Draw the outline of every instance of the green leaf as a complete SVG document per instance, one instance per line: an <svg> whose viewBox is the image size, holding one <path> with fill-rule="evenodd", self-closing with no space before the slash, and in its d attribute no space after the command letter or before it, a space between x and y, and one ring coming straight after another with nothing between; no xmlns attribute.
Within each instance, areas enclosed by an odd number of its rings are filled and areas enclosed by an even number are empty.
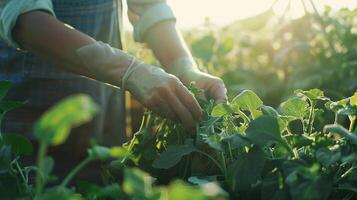
<svg viewBox="0 0 357 200"><path fill-rule="evenodd" d="M248 110L254 118L256 117L255 114L257 109L260 108L263 104L262 100L252 91L250 90L244 90L232 100L231 105L234 111L235 110L239 108L244 110Z"/></svg>
<svg viewBox="0 0 357 200"><path fill-rule="evenodd" d="M202 177L196 176L192 176L188 178L188 182L193 184L196 185L202 185L213 182L217 182L218 181L217 176L206 176Z"/></svg>
<svg viewBox="0 0 357 200"><path fill-rule="evenodd" d="M11 87L11 85L12 85L10 81L0 81L0 100L2 100L6 95L8 91Z"/></svg>
<svg viewBox="0 0 357 200"><path fill-rule="evenodd" d="M180 161L182 157L196 151L196 149L193 144L193 140L191 139L187 139L184 145L173 145L168 147L167 150L162 153L161 153L159 157L155 159L152 165L154 168L163 169L168 169L174 166Z"/></svg>
<svg viewBox="0 0 357 200"><path fill-rule="evenodd" d="M278 121L276 118L268 116L262 116L253 121L249 124L249 126L246 131L247 138L252 142L260 146L264 146L269 145L272 143L277 142L282 144L286 147L288 148L288 146L281 136L281 132Z"/></svg>
<svg viewBox="0 0 357 200"><path fill-rule="evenodd" d="M341 126L336 124L332 124L334 125L327 125L324 127L324 131L327 132L337 133L338 134L342 137L347 139L348 140L352 143L356 145L357 145L357 135L354 134L348 131L348 130Z"/></svg>
<svg viewBox="0 0 357 200"><path fill-rule="evenodd" d="M337 111L346 107L348 103L348 99L342 99L342 100L335 102L329 101L325 104L325 108L326 107L331 110L335 112L339 112Z"/></svg>
<svg viewBox="0 0 357 200"><path fill-rule="evenodd" d="M322 165L326 167L330 166L340 160L341 156L341 152L340 151L336 151L334 152L329 149L326 147L321 147L323 148L319 148L316 152L316 157L317 161L321 163Z"/></svg>
<svg viewBox="0 0 357 200"><path fill-rule="evenodd" d="M224 151L222 145L221 141L221 137L217 134L214 134L210 135L202 135L202 137L203 141L209 145L209 146L218 151Z"/></svg>
<svg viewBox="0 0 357 200"><path fill-rule="evenodd" d="M291 116L297 119L303 119L307 112L309 106L307 102L300 98L296 98L298 97L289 99L281 104L281 110L283 114L287 116Z"/></svg>
<svg viewBox="0 0 357 200"><path fill-rule="evenodd" d="M3 137L3 144L11 146L11 149L14 154L18 156L23 155L31 155L33 152L33 146L31 142L25 137L21 135L17 134L4 134Z"/></svg>
<svg viewBox="0 0 357 200"><path fill-rule="evenodd" d="M237 149L242 149L242 148L250 146L251 144L248 140L241 135L239 134L233 134L231 135L227 135L229 136L222 137L222 141L227 142L232 150Z"/></svg>
<svg viewBox="0 0 357 200"><path fill-rule="evenodd" d="M301 90L296 90L295 93L298 94L302 94L302 95L307 97L308 98L312 101L321 100L326 100L328 99L324 96L324 92L319 89L315 89L317 88L305 91Z"/></svg>
<svg viewBox="0 0 357 200"><path fill-rule="evenodd" d="M15 101L0 101L0 111L3 113L5 113L14 109L23 105L24 104L23 102Z"/></svg>
<svg viewBox="0 0 357 200"><path fill-rule="evenodd" d="M237 160L230 165L227 170L227 182L231 189L236 192L239 191L246 191L252 188L254 184L256 184L261 177L265 165L266 159L264 153L261 149L257 147L253 147L248 153L241 154L237 159Z"/></svg>
<svg viewBox="0 0 357 200"><path fill-rule="evenodd" d="M125 193L126 193L130 196L138 197L141 199L150 199L150 198L153 194L153 190L152 185L154 181L154 179L148 174L136 168L125 168L124 171L124 181L122 187Z"/></svg>
<svg viewBox="0 0 357 200"><path fill-rule="evenodd" d="M350 100L350 105L353 106L357 106L357 92L355 92L354 95L349 98Z"/></svg>
<svg viewBox="0 0 357 200"><path fill-rule="evenodd" d="M263 114L263 115L267 115L273 117L277 117L275 118L279 117L279 113L272 107L264 105L262 106L260 107L262 108L260 108Z"/></svg>
<svg viewBox="0 0 357 200"><path fill-rule="evenodd" d="M83 94L79 94L66 98L46 112L35 124L34 129L35 136L40 140L50 143L53 145L58 145L64 143L68 136L72 127L76 127L91 120L98 109L96 105L89 96Z"/></svg>
<svg viewBox="0 0 357 200"><path fill-rule="evenodd" d="M44 183L46 183L50 180L51 176L50 176L52 171L54 167L54 159L51 157L48 156L44 158L44 168L42 172L40 173L42 174Z"/></svg>
<svg viewBox="0 0 357 200"><path fill-rule="evenodd" d="M353 163L357 161L357 153L352 153L346 156L341 159L344 164L347 163Z"/></svg>
<svg viewBox="0 0 357 200"><path fill-rule="evenodd" d="M44 193L40 195L35 197L34 200L65 200L63 199L70 200L81 200L83 199L81 195L76 193L72 190L66 188L60 187L62 188L57 187L56 188L52 188L48 190Z"/></svg>
<svg viewBox="0 0 357 200"><path fill-rule="evenodd" d="M88 152L89 156L93 159L95 160L97 159L101 160L105 160L109 158L123 158L127 156L130 156L130 152L128 152L128 149L124 147L111 147L111 148L100 146L95 146L88 150Z"/></svg>
<svg viewBox="0 0 357 200"><path fill-rule="evenodd" d="M87 182L82 181L78 183L78 190L81 194L85 194L88 199L123 199L125 198L124 194L121 190L121 186L120 188L119 184L112 184L101 187L95 184Z"/></svg>
<svg viewBox="0 0 357 200"><path fill-rule="evenodd" d="M307 146L313 143L313 139L306 137L308 136L302 135L288 135L286 136L285 137L285 138L288 142L293 148L300 148L306 146Z"/></svg>
<svg viewBox="0 0 357 200"><path fill-rule="evenodd" d="M190 199L195 200L219 200L223 199L222 196L226 196L228 194L223 190L216 184L212 183L204 184L201 188L196 186L192 186L188 185L182 181L178 180L171 183L168 188L168 196L170 200L186 200Z"/></svg>
<svg viewBox="0 0 357 200"><path fill-rule="evenodd" d="M347 106L338 110L337 113L340 115L346 115L348 116L357 115L357 106L355 106L347 105Z"/></svg>
<svg viewBox="0 0 357 200"><path fill-rule="evenodd" d="M213 109L211 113L212 116L215 117L221 117L225 115L233 113L233 110L225 103L221 103L217 105L213 108Z"/></svg>

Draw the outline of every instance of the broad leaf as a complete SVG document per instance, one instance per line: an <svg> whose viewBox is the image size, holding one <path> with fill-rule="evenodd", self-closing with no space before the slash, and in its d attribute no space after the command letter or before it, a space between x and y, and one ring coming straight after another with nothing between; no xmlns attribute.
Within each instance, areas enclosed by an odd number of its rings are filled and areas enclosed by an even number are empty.
<svg viewBox="0 0 357 200"><path fill-rule="evenodd" d="M354 134L348 131L348 130L341 126L336 124L332 125L327 125L324 127L324 131L326 132L330 132L339 134L342 137L347 139L348 140L352 143L356 145L357 145L357 135Z"/></svg>
<svg viewBox="0 0 357 200"><path fill-rule="evenodd" d="M276 119L279 115L279 114L274 108L269 106L263 105L262 107L261 105L261 110L263 115L267 115L272 117L276 117Z"/></svg>
<svg viewBox="0 0 357 200"><path fill-rule="evenodd" d="M244 110L248 110L254 118L256 117L255 114L257 109L260 108L263 104L262 100L252 91L250 90L244 90L232 100L231 105L234 111L235 110L239 108Z"/></svg>
<svg viewBox="0 0 357 200"><path fill-rule="evenodd" d="M303 119L307 112L309 106L307 102L300 98L293 98L289 99L283 103L282 102L281 109L282 113L287 116L291 116L297 119Z"/></svg>
<svg viewBox="0 0 357 200"><path fill-rule="evenodd" d="M357 106L357 92L355 92L353 96L350 97L350 101L349 102L351 106Z"/></svg>
<svg viewBox="0 0 357 200"><path fill-rule="evenodd" d="M124 171L124 181L122 187L125 193L129 194L128 195L137 197L141 199L150 199L150 198L153 194L153 190L152 185L155 179L145 172L144 172L139 169L135 168L129 169L131 168L125 168Z"/></svg>
<svg viewBox="0 0 357 200"><path fill-rule="evenodd" d="M233 110L229 107L230 106L224 103L222 103L217 105L213 108L213 109L211 113L212 116L215 117L219 117L229 114L233 113Z"/></svg>
<svg viewBox="0 0 357 200"><path fill-rule="evenodd" d="M125 198L124 194L121 190L121 188L119 184L112 184L101 187L95 184L83 181L78 183L78 190L83 194L89 199L115 199L123 199Z"/></svg>
<svg viewBox="0 0 357 200"><path fill-rule="evenodd" d="M46 112L36 123L34 129L35 136L40 140L45 141L54 145L58 145L63 143L67 138L69 134L72 127L78 126L91 120L97 110L96 104L86 95L81 94L69 97L59 103Z"/></svg>
<svg viewBox="0 0 357 200"><path fill-rule="evenodd" d="M230 187L233 191L245 191L251 189L253 185L257 183L261 177L261 174L264 168L266 160L264 153L259 147L254 147L248 151L250 152L238 156L237 160L228 167L227 172L227 182Z"/></svg>
<svg viewBox="0 0 357 200"><path fill-rule="evenodd" d="M222 196L226 196L227 194L224 190L214 183L209 183L205 184L200 187L196 187L194 186L188 185L182 181L177 180L179 181L175 181L169 185L168 190L168 199L173 200L209 200L214 199L218 200L223 199Z"/></svg>
<svg viewBox="0 0 357 200"><path fill-rule="evenodd" d="M322 100L326 100L328 99L324 96L324 92L319 89L315 89L317 88L305 91L301 90L296 90L295 93L297 94L301 94L305 96L311 100L311 101Z"/></svg>
<svg viewBox="0 0 357 200"><path fill-rule="evenodd" d="M11 146L11 149L14 154L18 156L23 155L31 155L33 151L33 146L31 142L24 136L17 134L4 134L3 137L3 144Z"/></svg>
<svg viewBox="0 0 357 200"><path fill-rule="evenodd" d="M324 148L319 148L316 152L316 157L317 161L319 161L322 165L326 167L330 166L336 162L340 160L341 156L341 152L339 151L332 151L326 147L322 147Z"/></svg>
<svg viewBox="0 0 357 200"><path fill-rule="evenodd" d="M15 101L0 101L0 109L1 113L5 113L14 109L23 105L24 104L23 102Z"/></svg>
<svg viewBox="0 0 357 200"><path fill-rule="evenodd" d="M130 155L130 153L126 148L122 147L111 147L111 148L100 146L95 146L88 150L88 152L89 156L93 159L105 160L109 158L123 158Z"/></svg>
<svg viewBox="0 0 357 200"><path fill-rule="evenodd" d="M176 165L181 159L182 157L191 153L195 151L196 149L193 144L193 143L192 139L187 139L184 145L173 145L168 147L167 150L160 154L160 156L156 159L154 161L152 165L155 168L163 169L167 169L172 167Z"/></svg>
<svg viewBox="0 0 357 200"><path fill-rule="evenodd" d="M288 135L286 136L285 137L285 138L288 142L293 148L300 148L306 146L307 146L313 143L313 139L306 137L308 136L302 135Z"/></svg>
<svg viewBox="0 0 357 200"><path fill-rule="evenodd" d="M246 131L247 138L252 142L260 146L264 146L269 145L275 142L277 142L282 144L286 147L288 147L287 143L283 139L281 136L281 132L278 121L276 118L268 116L262 116L253 121L249 124L249 126Z"/></svg>

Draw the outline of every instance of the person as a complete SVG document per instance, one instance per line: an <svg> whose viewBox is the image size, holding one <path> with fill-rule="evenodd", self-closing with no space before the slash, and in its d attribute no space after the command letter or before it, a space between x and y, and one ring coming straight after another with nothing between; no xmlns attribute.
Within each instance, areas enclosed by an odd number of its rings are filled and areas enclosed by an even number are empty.
<svg viewBox="0 0 357 200"><path fill-rule="evenodd" d="M65 97L77 93L89 94L101 108L101 112L91 123L74 129L68 141L64 145L51 149L50 153L61 166L65 172L86 154L86 150L89 145L90 138L95 137L99 144L110 146L123 143L126 139L125 135L119 132L122 128L119 122L124 120L122 106L122 93L118 88L129 91L142 105L165 117L181 121L187 128L192 129L195 123L201 116L201 111L198 103L185 86L194 81L197 87L203 89L207 97L212 98L217 102L226 101L226 90L223 81L219 78L200 71L197 67L187 46L176 28L176 19L174 13L165 0L127 0L128 10L128 17L134 28L133 35L135 41L147 44L161 64L162 68L147 64L122 50L122 18L123 2L119 0L0 0L0 76L0 80L10 80L14 85L8 94L7 99L26 101L24 106L7 114L2 125L3 132L25 133L32 139L32 126L36 119L51 106Z"/></svg>

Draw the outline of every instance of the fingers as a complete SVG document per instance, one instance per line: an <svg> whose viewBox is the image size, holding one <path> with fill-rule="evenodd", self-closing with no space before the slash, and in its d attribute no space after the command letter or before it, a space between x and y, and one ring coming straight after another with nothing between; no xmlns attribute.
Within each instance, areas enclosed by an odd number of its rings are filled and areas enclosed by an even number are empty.
<svg viewBox="0 0 357 200"><path fill-rule="evenodd" d="M223 103L227 102L227 90L225 86L223 81L220 79L214 81L207 91L209 97L213 98L214 99L216 104Z"/></svg>
<svg viewBox="0 0 357 200"><path fill-rule="evenodd" d="M180 100L191 113L195 120L199 120L201 118L202 114L201 108L199 104L192 94L189 91L180 81L178 85L177 83L176 91L176 94Z"/></svg>
<svg viewBox="0 0 357 200"><path fill-rule="evenodd" d="M163 117L168 118L172 120L176 120L178 119L176 114L172 109L170 105L164 100L160 99L162 98L156 98L158 99L154 100L152 104L148 106L153 112Z"/></svg>
<svg viewBox="0 0 357 200"><path fill-rule="evenodd" d="M190 129L193 129L195 126L195 122L194 118L191 113L188 109L173 92L169 90L168 90L163 93L163 94L165 97L172 110L174 111L180 120L184 125L186 127Z"/></svg>

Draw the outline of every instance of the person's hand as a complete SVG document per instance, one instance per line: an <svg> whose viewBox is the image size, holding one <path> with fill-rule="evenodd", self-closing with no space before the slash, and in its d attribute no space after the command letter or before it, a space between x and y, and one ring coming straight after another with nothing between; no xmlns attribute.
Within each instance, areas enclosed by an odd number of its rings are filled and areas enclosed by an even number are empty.
<svg viewBox="0 0 357 200"><path fill-rule="evenodd" d="M194 130L195 126L195 121L198 121L202 114L199 104L193 96L177 77L167 73L160 68L143 63L132 56L118 49L114 48L107 44L100 42L96 42L89 45L84 46L76 50L76 54L78 59L92 77L96 79L113 85L122 87L122 89L127 90L133 94L136 99L140 101L143 105L161 116L179 120L188 128Z"/></svg>
<svg viewBox="0 0 357 200"><path fill-rule="evenodd" d="M217 104L222 103L227 101L227 94L226 96L227 91L224 83L221 79L217 77L200 71L194 62L191 58L183 57L185 58L180 58L176 61L174 63L171 67L170 72L174 74L187 86L192 82L195 82L195 86L203 90L205 94L205 98L209 98L214 99Z"/></svg>
<svg viewBox="0 0 357 200"><path fill-rule="evenodd" d="M195 121L198 121L201 116L201 110L199 105L193 96L178 78L173 75L167 73L160 68L142 63L141 63L134 67L128 78L126 80L125 86L143 105L159 115L173 119L179 119L188 129L194 130L195 126Z"/></svg>
<svg viewBox="0 0 357 200"><path fill-rule="evenodd" d="M185 85L189 85L191 82L195 82L195 86L198 88L203 90L205 95L205 98L210 98L215 100L215 103L222 103L227 101L227 97L226 93L227 91L224 82L219 78L215 76L202 72L198 70L186 70L180 77L180 79Z"/></svg>

